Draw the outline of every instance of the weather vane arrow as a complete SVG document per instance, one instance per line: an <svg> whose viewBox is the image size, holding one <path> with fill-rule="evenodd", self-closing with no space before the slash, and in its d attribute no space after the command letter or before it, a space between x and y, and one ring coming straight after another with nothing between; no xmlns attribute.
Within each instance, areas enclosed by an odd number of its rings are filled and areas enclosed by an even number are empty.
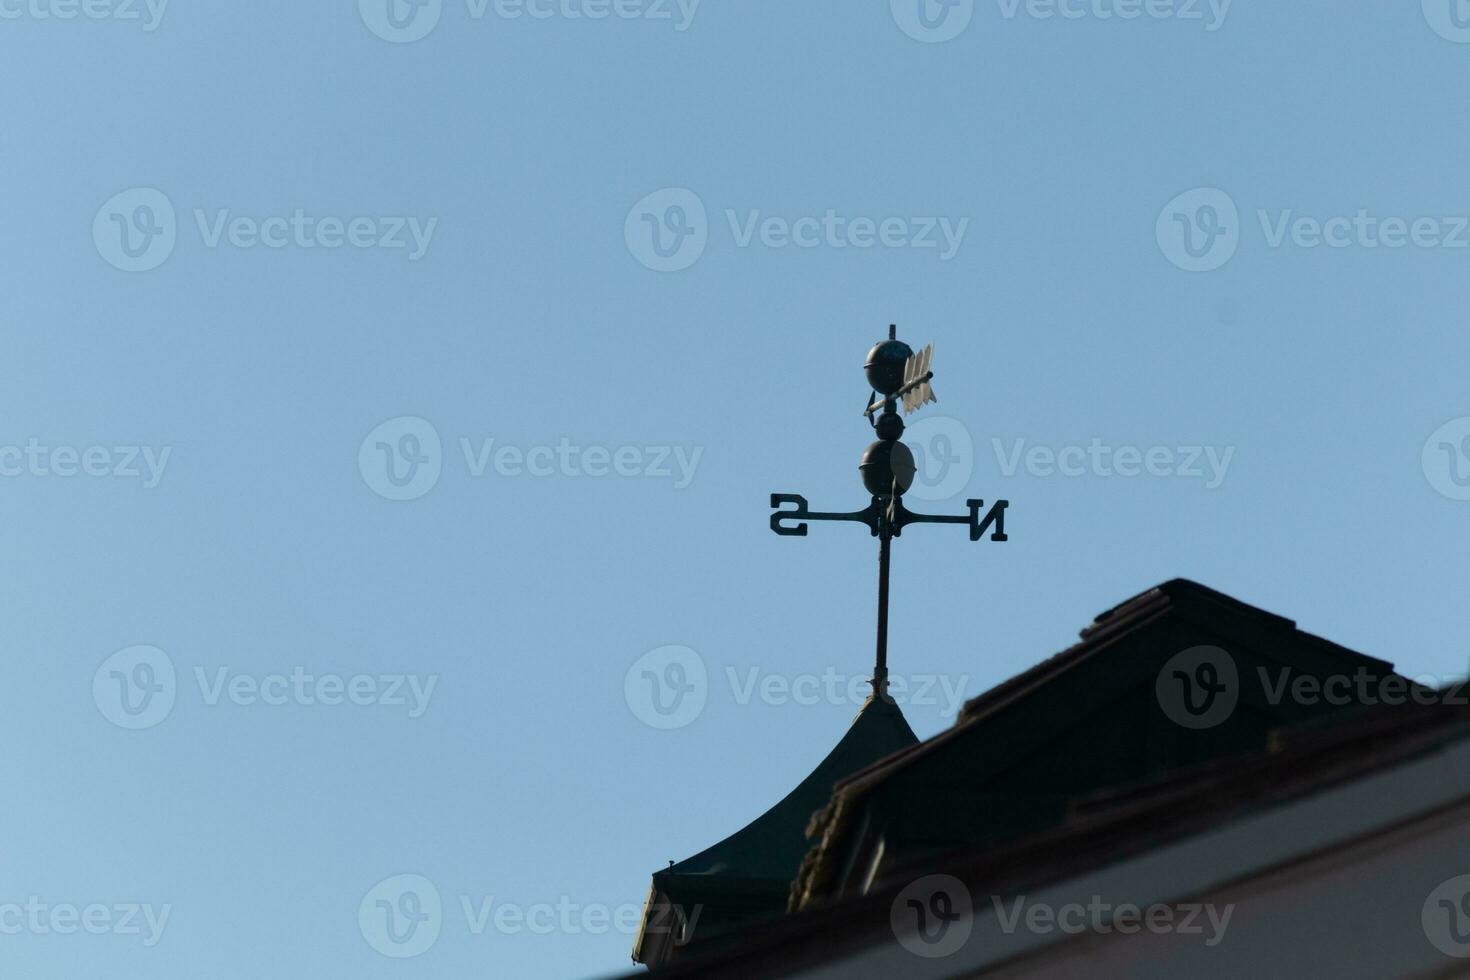
<svg viewBox="0 0 1470 980"><path fill-rule="evenodd" d="M887 697L887 630L891 540L911 523L968 524L971 541L979 541L989 529L992 541L1006 542L1005 513L1010 501L998 500L981 516L984 500L967 499L968 514L955 516L913 513L904 506L902 497L912 484L917 471L913 454L900 439L905 427L897 408L901 401L906 415L937 399L931 385L933 344L917 354L905 343L896 339L896 326L890 325L888 339L873 346L865 363L865 374L872 390L863 413L879 438L866 449L859 465L863 483L872 496L868 507L854 512L811 512L805 497L794 494L771 494L771 529L781 536L805 536L812 521L848 521L865 524L880 541L876 664L872 683L876 697Z"/></svg>

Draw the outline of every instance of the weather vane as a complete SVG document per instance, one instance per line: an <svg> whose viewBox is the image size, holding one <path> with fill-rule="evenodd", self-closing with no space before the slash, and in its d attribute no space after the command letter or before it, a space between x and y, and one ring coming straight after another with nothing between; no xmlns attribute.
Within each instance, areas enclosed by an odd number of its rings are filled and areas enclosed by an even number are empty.
<svg viewBox="0 0 1470 980"><path fill-rule="evenodd" d="M969 514L961 516L928 515L908 511L901 498L912 485L917 469L913 454L901 440L905 425L897 410L901 400L906 415L937 399L932 388L932 344L917 354L905 343L896 339L896 326L890 325L888 339L875 345L866 357L865 374L872 390L863 413L879 438L864 451L859 467L863 482L873 499L864 510L846 513L809 511L807 499L797 494L772 494L770 527L780 536L804 536L808 533L807 521L851 521L865 524L880 541L876 662L872 683L876 697L888 696L887 633L891 539L900 536L903 528L912 523L942 523L969 524L970 541L978 541L992 526L991 541L1007 541L1004 518L1008 500L997 500L982 518L983 500L967 499Z"/></svg>

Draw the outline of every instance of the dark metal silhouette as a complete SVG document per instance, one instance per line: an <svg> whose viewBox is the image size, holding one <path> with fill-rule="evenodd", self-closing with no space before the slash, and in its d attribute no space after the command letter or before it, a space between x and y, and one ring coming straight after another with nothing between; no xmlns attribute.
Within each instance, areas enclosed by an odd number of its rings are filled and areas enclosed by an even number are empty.
<svg viewBox="0 0 1470 980"><path fill-rule="evenodd" d="M983 500L967 499L967 516L927 515L907 510L901 496L911 487L917 468L911 451L900 440L905 425L896 408L901 400L906 414L937 400L931 386L932 344L918 354L896 338L896 326L890 324L888 340L877 343L868 354L864 369L872 390L863 413L879 438L864 451L859 467L865 487L873 495L868 507L856 512L821 512L809 510L806 498L796 494L772 494L770 527L778 536L807 536L809 521L849 521L865 524L880 541L876 657L872 686L876 696L887 698L887 638L891 540L901 535L903 527L916 523L942 523L969 524L970 541L978 541L992 526L991 541L1006 542L1005 513L1010 501L998 499L982 517Z"/></svg>

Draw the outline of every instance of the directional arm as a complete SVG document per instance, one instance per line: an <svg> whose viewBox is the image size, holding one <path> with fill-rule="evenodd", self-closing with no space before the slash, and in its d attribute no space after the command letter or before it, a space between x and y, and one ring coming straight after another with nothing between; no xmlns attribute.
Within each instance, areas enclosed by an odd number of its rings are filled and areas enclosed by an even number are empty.
<svg viewBox="0 0 1470 980"><path fill-rule="evenodd" d="M806 521L848 521L862 523L868 526L873 536L878 536L882 516L882 512L876 497L865 510L844 513L832 512L813 512L808 510L808 502L803 496L794 494L771 494L771 506L777 509L771 514L770 525L772 530L780 536L806 536L808 532ZM794 504L795 508L788 510L778 509L784 504ZM799 521L795 526L783 526L787 521Z"/></svg>
<svg viewBox="0 0 1470 980"><path fill-rule="evenodd" d="M921 514L909 511L904 507L901 496L894 502L893 535L898 536L904 526L914 523L943 523L968 524L970 529L970 541L978 541L993 524L992 541L1003 542L1008 540L1005 530L1005 511L1009 504L1008 500L997 500L981 519L980 510L984 505L984 500L967 499L968 515L958 516Z"/></svg>
<svg viewBox="0 0 1470 980"><path fill-rule="evenodd" d="M905 508L901 497L895 498L889 506L882 498L874 497L866 509L854 512L813 512L808 509L808 503L803 496L792 494L771 494L771 507L776 508L770 518L771 529L780 536L807 536L808 530L807 521L849 521L867 525L872 535L877 537L885 530L898 537L904 527L912 523L969 524L971 541L978 541L992 526L991 541L1003 542L1008 540L1005 530L1005 511L1009 504L1007 500L997 500L982 518L980 513L984 500L967 499L968 515L931 515L912 512ZM795 505L792 509L779 509L785 504ZM799 522L790 527L787 522Z"/></svg>

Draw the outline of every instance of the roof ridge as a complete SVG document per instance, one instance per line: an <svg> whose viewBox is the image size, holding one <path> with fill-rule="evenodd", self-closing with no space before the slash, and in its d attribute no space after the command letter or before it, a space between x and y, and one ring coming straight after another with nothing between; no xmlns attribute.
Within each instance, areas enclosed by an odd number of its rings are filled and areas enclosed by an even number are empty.
<svg viewBox="0 0 1470 980"><path fill-rule="evenodd" d="M791 908L800 908L839 874L828 857L845 836L846 813L875 786L967 734L973 728L1067 672L1088 663L1131 632L1169 614L1212 631L1221 631L1222 623L1237 622L1236 630L1225 626L1224 634L1252 633L1254 623L1270 634L1289 634L1293 641L1329 657L1392 670L1391 664L1300 630L1295 620L1275 614L1186 578L1173 578L1137 594L1097 615L1079 634L1080 641L967 701L951 727L920 743L891 754L837 782L829 802L812 817L807 836L813 843L792 886ZM1214 609L1223 615L1212 617L1201 613Z"/></svg>

